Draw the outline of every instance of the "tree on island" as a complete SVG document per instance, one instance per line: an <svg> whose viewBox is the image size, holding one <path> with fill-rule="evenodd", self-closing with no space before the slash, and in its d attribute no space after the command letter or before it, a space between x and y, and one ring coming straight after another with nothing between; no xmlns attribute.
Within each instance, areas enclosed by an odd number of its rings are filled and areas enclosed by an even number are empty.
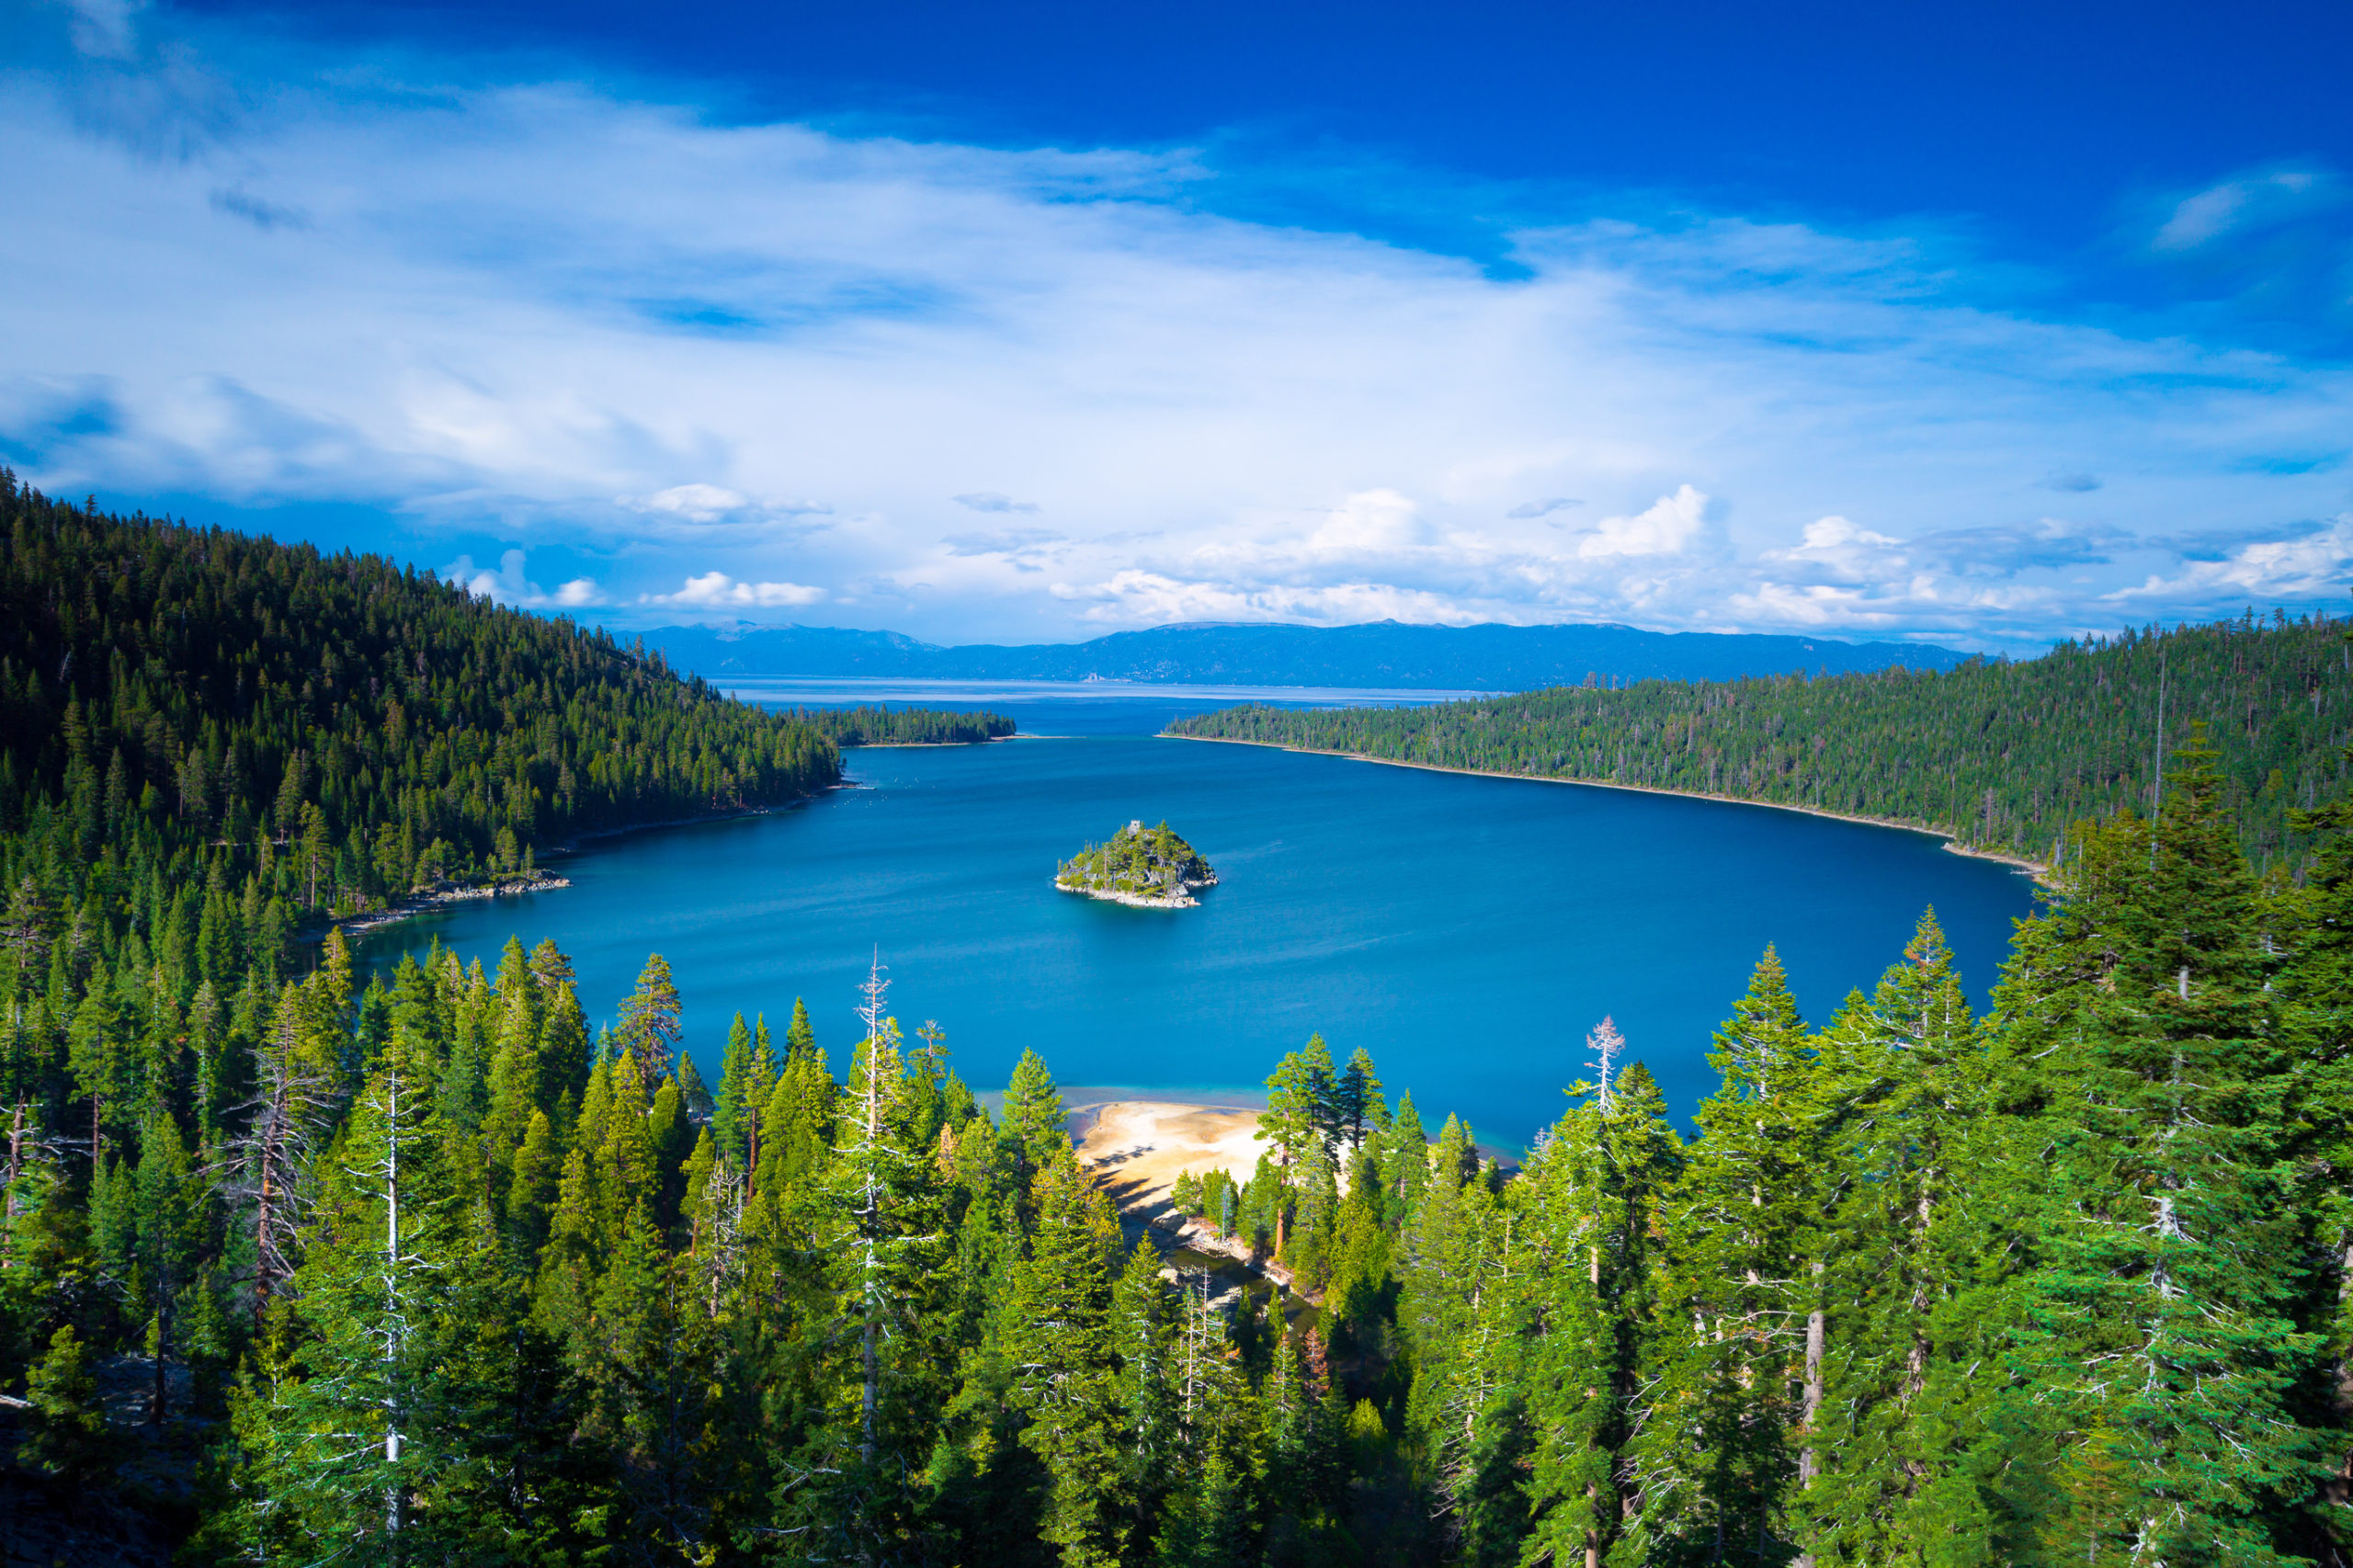
<svg viewBox="0 0 2353 1568"><path fill-rule="evenodd" d="M1213 885L1218 878L1207 861L1165 822L1150 829L1135 819L1102 845L1090 844L1077 856L1057 866L1056 886L1092 896L1179 906L1190 903L1190 889Z"/></svg>

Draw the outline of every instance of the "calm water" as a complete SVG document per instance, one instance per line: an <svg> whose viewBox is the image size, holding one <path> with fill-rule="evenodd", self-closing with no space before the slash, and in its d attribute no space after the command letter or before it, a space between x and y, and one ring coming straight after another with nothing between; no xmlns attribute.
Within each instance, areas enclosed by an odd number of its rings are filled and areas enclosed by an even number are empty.
<svg viewBox="0 0 2353 1568"><path fill-rule="evenodd" d="M1585 1031L1609 1014L1684 1113L1710 1088L1707 1045L1767 942L1777 943L1811 1019L1893 962L1924 905L1934 903L1981 1000L2031 885L2007 868L1945 853L1932 837L1771 811L1606 790L1467 777L1151 736L1173 714L1222 705L1232 695L1166 688L940 688L745 682L744 696L789 703L891 699L1009 710L1035 737L980 747L859 750L848 757L851 788L788 812L605 840L559 863L574 889L440 913L370 937L364 950L383 960L434 935L491 965L508 931L551 937L574 958L591 1016L608 1017L650 950L669 958L687 1002L688 1042L710 1079L730 1015L765 1010L778 1029L802 995L838 1070L857 1032L854 987L879 946L904 1025L937 1018L967 1080L995 1087L1025 1046L1040 1050L1063 1083L1206 1090L1255 1086L1280 1054L1321 1029L1338 1058L1368 1047L1392 1093L1410 1086L1427 1123L1460 1110L1486 1141L1519 1144L1563 1108L1561 1085L1579 1075ZM1169 821L1214 863L1222 880L1192 911L1140 911L1062 894L1050 886L1054 861L1134 818Z"/></svg>

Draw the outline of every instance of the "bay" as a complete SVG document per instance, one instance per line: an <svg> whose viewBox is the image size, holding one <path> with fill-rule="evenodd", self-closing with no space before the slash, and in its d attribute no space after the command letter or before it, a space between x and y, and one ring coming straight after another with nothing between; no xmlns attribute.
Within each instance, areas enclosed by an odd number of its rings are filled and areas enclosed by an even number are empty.
<svg viewBox="0 0 2353 1568"><path fill-rule="evenodd" d="M853 785L790 810L597 840L553 864L574 881L569 891L458 905L363 937L360 954L379 965L435 937L493 968L506 936L551 937L574 958L590 1017L608 1021L650 951L667 957L686 1000L687 1046L711 1082L731 1015L764 1012L778 1032L801 995L838 1073L857 1035L856 986L879 954L903 1025L938 1020L959 1070L978 1088L1000 1086L1023 1048L1039 1050L1061 1082L1179 1096L1245 1093L1316 1030L1341 1061L1360 1045L1370 1051L1392 1095L1410 1087L1428 1126L1457 1111L1488 1142L1520 1146L1565 1106L1561 1089L1586 1071L1586 1033L1609 1015L1685 1115L1712 1085L1708 1044L1768 942L1777 945L1807 1016L1817 1022L1897 959L1924 907L1934 905L1980 1002L2033 887L2011 868L1946 852L1933 836L1774 810L1607 789L1474 777L1155 736L1169 718L1238 700L1231 688L741 680L738 695L781 706L879 701L1011 711L1024 737L984 746L855 749L845 760ZM1132 819L1169 822L1215 864L1222 880L1189 911L1137 910L1064 894L1050 886L1054 862ZM1443 694L1293 691L1246 695L1294 703L1426 701Z"/></svg>

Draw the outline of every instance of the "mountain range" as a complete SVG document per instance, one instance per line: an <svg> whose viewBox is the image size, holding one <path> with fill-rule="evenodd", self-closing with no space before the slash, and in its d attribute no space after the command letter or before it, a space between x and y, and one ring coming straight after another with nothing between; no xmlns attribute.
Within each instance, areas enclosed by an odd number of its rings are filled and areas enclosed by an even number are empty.
<svg viewBox="0 0 2353 1568"><path fill-rule="evenodd" d="M1251 623L1186 623L1111 634L1080 643L940 646L892 631L798 626L666 627L644 634L675 667L717 681L738 676L1071 681L1097 679L1151 683L1519 691L1558 685L1621 684L1645 679L1719 680L1795 672L1841 674L1889 668L1949 670L1973 655L1935 645L1886 642L1854 643L1815 637L1707 632L1661 633L1614 623L1445 627L1385 621L1338 627Z"/></svg>

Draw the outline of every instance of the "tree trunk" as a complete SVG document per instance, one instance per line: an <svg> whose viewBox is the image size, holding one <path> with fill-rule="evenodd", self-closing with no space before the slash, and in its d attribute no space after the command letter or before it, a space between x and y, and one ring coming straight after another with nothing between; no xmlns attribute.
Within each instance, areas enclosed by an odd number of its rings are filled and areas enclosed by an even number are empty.
<svg viewBox="0 0 2353 1568"><path fill-rule="evenodd" d="M153 1359L153 1371L149 1424L160 1431L165 1422L167 1392L165 1369L169 1342L164 1309L159 1309L157 1340Z"/></svg>
<svg viewBox="0 0 2353 1568"><path fill-rule="evenodd" d="M1824 1396L1824 1362L1826 1334L1825 1313L1819 1300L1824 1264L1817 1259L1812 1267L1817 1298L1807 1318L1802 1418L1804 1443L1800 1454L1799 1483L1801 1492L1808 1488L1819 1471L1817 1425ZM1814 1555L1809 1549L1796 1558L1797 1568L1814 1568Z"/></svg>

